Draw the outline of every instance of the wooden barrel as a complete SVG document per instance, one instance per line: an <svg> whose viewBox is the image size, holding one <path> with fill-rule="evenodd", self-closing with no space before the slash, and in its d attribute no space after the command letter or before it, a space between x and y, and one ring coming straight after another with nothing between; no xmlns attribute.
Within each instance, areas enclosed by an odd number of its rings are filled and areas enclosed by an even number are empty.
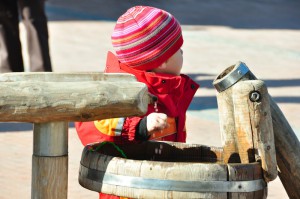
<svg viewBox="0 0 300 199"><path fill-rule="evenodd" d="M101 144L92 144L85 147L82 154L79 175L79 183L84 187L93 191L133 198L241 198L266 198L267 194L267 185L262 178L262 171L260 163L243 164L237 163L223 164L223 150L222 148L191 144L168 142L161 142L149 141L140 144L117 146L111 143Z"/></svg>

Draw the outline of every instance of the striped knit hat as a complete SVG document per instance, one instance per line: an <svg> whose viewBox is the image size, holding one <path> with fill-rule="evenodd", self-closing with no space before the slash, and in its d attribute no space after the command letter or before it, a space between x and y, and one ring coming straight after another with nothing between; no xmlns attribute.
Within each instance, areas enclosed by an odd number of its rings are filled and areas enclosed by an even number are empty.
<svg viewBox="0 0 300 199"><path fill-rule="evenodd" d="M183 41L181 28L179 22L169 13L163 10L157 8L145 6L136 6L129 9L118 19L112 35L112 44L116 52L118 58L120 62L138 70L150 70L158 67L167 60L181 48Z"/></svg>

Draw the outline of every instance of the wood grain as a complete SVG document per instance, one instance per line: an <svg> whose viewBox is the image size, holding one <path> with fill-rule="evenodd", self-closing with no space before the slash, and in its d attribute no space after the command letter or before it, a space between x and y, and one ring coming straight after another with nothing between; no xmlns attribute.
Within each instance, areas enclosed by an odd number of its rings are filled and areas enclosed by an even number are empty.
<svg viewBox="0 0 300 199"><path fill-rule="evenodd" d="M274 180L277 176L277 165L273 130L269 99L268 91L263 81L259 80L248 80L239 82L233 86L233 95L232 93L235 119L235 124L237 132L237 142L242 163L249 163L257 161L261 161L264 172L264 178L267 182Z"/></svg>

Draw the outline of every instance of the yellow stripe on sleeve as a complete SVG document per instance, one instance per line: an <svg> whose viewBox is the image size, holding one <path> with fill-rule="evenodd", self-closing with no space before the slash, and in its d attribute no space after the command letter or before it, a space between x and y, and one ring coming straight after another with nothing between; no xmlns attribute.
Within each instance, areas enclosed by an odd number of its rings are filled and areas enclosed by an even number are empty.
<svg viewBox="0 0 300 199"><path fill-rule="evenodd" d="M123 118L113 118L111 119L107 119L94 121L95 126L100 132L109 136L121 136L121 134L123 126L125 119Z"/></svg>

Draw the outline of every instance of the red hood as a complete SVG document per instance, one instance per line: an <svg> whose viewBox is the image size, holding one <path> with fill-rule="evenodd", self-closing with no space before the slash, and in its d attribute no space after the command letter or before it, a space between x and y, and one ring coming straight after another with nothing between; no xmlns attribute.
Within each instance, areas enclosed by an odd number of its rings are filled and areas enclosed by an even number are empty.
<svg viewBox="0 0 300 199"><path fill-rule="evenodd" d="M185 114L193 98L195 93L199 87L199 85L186 75L181 74L180 76L176 76L167 74L160 74L149 72L133 69L124 64L120 63L114 54L110 52L108 52L105 72L112 73L129 73L135 75L138 81L146 84L150 93L158 97L158 112L166 113L170 117L175 117L179 118L178 130L184 128ZM147 114L155 111L153 105L149 105Z"/></svg>

